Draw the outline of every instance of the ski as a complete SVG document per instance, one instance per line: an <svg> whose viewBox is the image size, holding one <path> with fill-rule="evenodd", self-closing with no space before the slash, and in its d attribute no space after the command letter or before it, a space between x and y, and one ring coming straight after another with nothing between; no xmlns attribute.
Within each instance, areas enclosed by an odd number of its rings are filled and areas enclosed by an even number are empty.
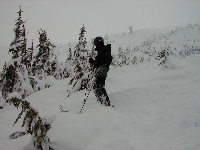
<svg viewBox="0 0 200 150"><path fill-rule="evenodd" d="M64 109L62 105L61 104L59 108L61 112L69 112L69 110Z"/></svg>

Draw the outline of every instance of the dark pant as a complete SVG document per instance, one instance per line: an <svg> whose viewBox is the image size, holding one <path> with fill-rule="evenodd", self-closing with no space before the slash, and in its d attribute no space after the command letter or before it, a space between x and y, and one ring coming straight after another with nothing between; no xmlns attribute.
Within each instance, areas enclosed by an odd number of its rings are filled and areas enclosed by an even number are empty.
<svg viewBox="0 0 200 150"><path fill-rule="evenodd" d="M107 76L96 76L94 84L94 93L97 98L98 99L96 100L102 104L107 105L105 106L110 106L110 103L109 98L106 91L105 86L105 81Z"/></svg>

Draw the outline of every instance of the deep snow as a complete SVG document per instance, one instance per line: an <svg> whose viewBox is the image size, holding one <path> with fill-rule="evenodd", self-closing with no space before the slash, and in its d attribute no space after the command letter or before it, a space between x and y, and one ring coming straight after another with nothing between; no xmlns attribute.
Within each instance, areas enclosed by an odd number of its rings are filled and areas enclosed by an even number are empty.
<svg viewBox="0 0 200 150"><path fill-rule="evenodd" d="M111 68L106 83L106 88L112 103L115 107L106 107L99 104L96 99L93 93L91 93L85 106L82 114L78 114L82 105L85 91L76 92L67 98L67 89L68 79L57 81L53 87L37 92L26 98L31 104L35 108L39 111L40 115L48 119L52 126L48 134L52 142L53 146L56 150L170 150L200 150L200 95L199 91L200 87L200 55L190 55L192 56L180 59L171 59L175 69L170 69L158 67L154 62L140 64L136 66L129 66L115 69ZM20 111L8 105L4 109L0 109L0 149L3 150L32 150L31 139L30 134L14 140L9 140L9 135L15 131L22 130L19 123L13 127L12 126ZM61 112L59 108L61 104L68 112Z"/></svg>
<svg viewBox="0 0 200 150"><path fill-rule="evenodd" d="M32 106L38 110L41 116L46 118L51 123L52 127L48 133L55 150L170 150L200 150L200 95L199 91L200 87L200 55L192 55L184 58L170 56L168 63L172 65L174 69L166 68L162 68L154 59L132 66L126 66L119 68L110 68L106 83L106 88L114 108L102 106L97 101L92 91L82 112L82 114L78 114L81 108L86 91L82 91L74 93L69 97L67 97L67 88L69 79L59 80L61 81L52 80L53 87L39 91L26 98ZM187 27L174 29L173 33L164 34L165 31L155 30L143 30L135 31L131 34L127 33L121 34L105 35L106 42L112 44L112 53L116 54L119 47L132 49L136 46L145 51L150 47L151 51L155 46L159 51L163 47L170 46L170 50L177 53L184 49L185 45L199 49L199 43L200 39L199 35L200 29L198 24L192 27L189 24ZM33 150L33 146L31 142L31 136L27 135L13 140L9 139L9 135L15 132L24 130L21 126L22 121L13 126L15 120L21 111L7 104L4 109L0 109L0 150ZM65 61L67 56L67 45L56 48L60 61ZM3 66L4 62L11 57L7 54L8 48L0 48L1 52L0 59L0 71ZM60 105L69 112L60 112ZM144 55L144 52L138 51L139 55ZM72 43L72 49L75 44L76 43ZM88 45L90 50L92 45Z"/></svg>

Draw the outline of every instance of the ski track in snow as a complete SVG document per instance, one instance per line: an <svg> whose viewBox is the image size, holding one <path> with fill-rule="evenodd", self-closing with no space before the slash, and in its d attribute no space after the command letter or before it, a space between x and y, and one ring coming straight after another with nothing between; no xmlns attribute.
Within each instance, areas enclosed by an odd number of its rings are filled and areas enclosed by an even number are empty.
<svg viewBox="0 0 200 150"><path fill-rule="evenodd" d="M78 114L82 105L85 91L73 93L70 97L66 97L66 88L69 81L67 79L59 81L52 87L38 92L26 98L30 102L32 106L38 110L41 116L47 118L52 125L52 127L48 134L56 150L148 150L200 150L200 103L199 101L200 95L199 91L200 87L200 70L198 69L200 65L200 55L197 55L176 61L182 65L173 70L160 68L156 67L152 64L142 64L135 67L125 67L110 70L106 83L106 88L109 94L112 104L114 104L114 108L102 106L97 101L92 91L83 110L83 114ZM3 150L32 150L30 134L14 140L9 140L9 135L14 132L22 130L19 123L13 127L12 125L21 110L16 110L12 107L7 105L6 109L0 110L0 149ZM68 111L68 113L59 111L60 104Z"/></svg>

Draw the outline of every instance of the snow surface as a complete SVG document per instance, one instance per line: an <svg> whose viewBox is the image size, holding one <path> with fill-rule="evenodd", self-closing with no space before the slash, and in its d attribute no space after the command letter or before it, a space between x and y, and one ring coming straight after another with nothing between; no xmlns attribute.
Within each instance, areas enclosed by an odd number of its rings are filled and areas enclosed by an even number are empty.
<svg viewBox="0 0 200 150"><path fill-rule="evenodd" d="M41 90L31 95L26 98L39 113L41 117L45 117L52 127L48 133L50 139L55 150L200 150L200 91L200 72L199 68L200 64L200 55L193 55L183 58L169 56L168 61L173 69L158 67L158 62L151 60L132 66L126 66L119 68L110 68L106 82L106 88L114 108L102 106L97 101L92 91L83 110L82 114L78 114L82 106L86 91L75 92L69 97L67 97L67 91L69 79L59 80L49 77L45 82L52 86L48 89ZM177 52L181 50L185 44L200 47L199 42L200 38L199 33L199 25L193 29L188 26L188 28L178 29L173 35L163 34L163 38L158 34L165 32L160 30L144 30L134 31L133 34L128 33L108 35L104 37L106 42L112 44L112 53L116 54L120 45L124 49L128 48L132 49L136 46L142 49L146 50L149 45L141 44L145 41L150 43L151 48L155 47L159 49L165 45L166 37L171 45L171 49L176 48ZM5 108L0 110L0 150L34 150L30 135L26 135L13 140L9 139L9 136L16 131L23 131L21 119L14 127L13 124L21 110L17 110L8 104L5 105L0 94L0 103ZM59 57L59 61L63 62L66 61L68 46L59 46L56 50ZM0 71L4 64L4 62L10 60L10 56L7 53L9 48L0 48L1 52L0 59ZM69 112L63 112L59 109L62 104L63 109ZM17 93L13 93L10 97L16 97ZM91 49L91 43L88 42L88 49ZM72 43L72 48L78 43Z"/></svg>
<svg viewBox="0 0 200 150"><path fill-rule="evenodd" d="M104 38L105 44L112 44L112 54L116 54L118 51L119 47L126 49L127 48L132 49L136 46L137 46L141 45L144 41L150 38L154 35L159 34L154 30L144 29L142 30L137 30L133 32L133 34L128 33L110 34L106 34ZM63 62L66 60L68 53L69 45L60 45L56 47L56 51L58 55L59 59L59 61ZM91 50L93 41L90 41L88 38L87 40L86 49ZM72 50L76 48L77 42L72 42L71 45ZM167 29L167 31L163 29L164 30L159 30L159 33L164 33L168 31ZM87 32L86 33L87 35Z"/></svg>
<svg viewBox="0 0 200 150"><path fill-rule="evenodd" d="M26 98L36 110L38 110L41 116L46 118L51 122L52 126L48 134L53 146L57 150L170 150L200 150L200 95L199 91L200 87L200 55L192 55L192 56L180 59L173 60L175 69L159 68L155 62L140 64L134 67L130 66L110 70L108 76L106 83L106 88L114 108L102 106L97 101L92 91L85 106L82 114L78 114L81 108L85 91L73 93L71 97L66 97L67 93L67 89L68 79L57 81L53 85L53 87L35 93ZM20 111L7 104L5 108L0 110L0 150L33 150L31 143L31 139L30 135L26 135L14 140L9 140L9 135L14 132L23 130L20 123L14 126L12 126ZM59 108L61 104L68 112L61 112Z"/></svg>

